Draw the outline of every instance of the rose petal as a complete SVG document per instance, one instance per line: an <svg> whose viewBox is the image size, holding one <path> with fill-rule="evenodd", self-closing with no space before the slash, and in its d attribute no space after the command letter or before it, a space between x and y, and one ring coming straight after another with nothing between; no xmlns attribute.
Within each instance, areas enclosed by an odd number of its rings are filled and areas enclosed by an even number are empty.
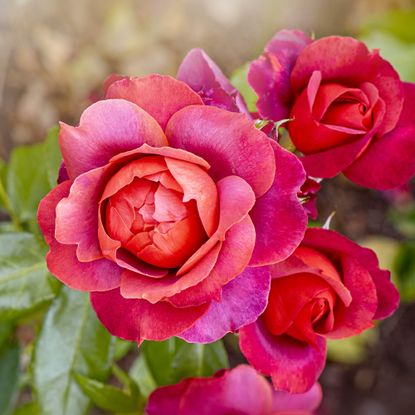
<svg viewBox="0 0 415 415"><path fill-rule="evenodd" d="M178 336L189 342L205 343L209 343L221 338L226 334L230 332L234 332L240 328L255 321L264 310L266 306L270 285L270 274L266 267L253 268L247 267L239 276L230 282L223 288L221 300L219 302L213 301L208 312L189 329Z"/></svg>
<svg viewBox="0 0 415 415"><path fill-rule="evenodd" d="M199 95L192 91L186 84L168 76L154 74L148 76L136 78L125 78L111 84L108 88L106 95L107 98L121 98L131 102L139 106L152 116L161 125L163 131L172 115L181 109L190 105L199 105L203 103Z"/></svg>
<svg viewBox="0 0 415 415"><path fill-rule="evenodd" d="M122 152L134 149L145 143L156 147L166 145L166 138L157 121L142 109L132 103L119 99L99 101L86 109L81 116L79 127L74 127L61 123L59 139L62 154L69 177L73 179L77 176L90 170L107 164L112 157Z"/></svg>
<svg viewBox="0 0 415 415"><path fill-rule="evenodd" d="M211 164L210 176L216 181L230 175L236 175L247 181L254 191L257 197L263 195L270 187L273 181L275 173L275 162L270 141L265 134L260 131L242 114L238 114L213 107L203 106L194 106L183 109L172 117L166 129L166 134L171 146L184 149L201 157Z"/></svg>
<svg viewBox="0 0 415 415"><path fill-rule="evenodd" d="M307 215L297 196L301 186L305 180L305 174L301 165L296 157L273 142L273 146L277 168L273 185L267 193L258 199L250 215L254 223L257 236L255 248L250 265L257 266L278 262L283 260L289 256L299 244L303 238L307 223Z"/></svg>
<svg viewBox="0 0 415 415"><path fill-rule="evenodd" d="M275 413L294 414L301 415L303 410L305 415L311 413L319 407L323 398L322 387L317 383L312 386L310 390L302 394L292 394L282 391L273 390L273 403L272 408Z"/></svg>
<svg viewBox="0 0 415 415"><path fill-rule="evenodd" d="M287 336L273 336L268 333L261 319L259 319L254 323L240 329L239 334L241 351L253 367L265 375L271 376L275 388L292 393L304 393L312 387L321 373L324 367L326 355L326 344L325 339L319 336L315 347L297 341Z"/></svg>
<svg viewBox="0 0 415 415"><path fill-rule="evenodd" d="M140 344L143 340L154 340L159 341L164 340L176 335L190 327L193 324L208 310L209 304L202 305L197 307L177 308L166 302L160 302L156 304L152 304L144 300L132 300L123 298L120 294L118 289L100 293L96 292L91 293L91 301L98 317L111 334L126 340L135 341Z"/></svg>

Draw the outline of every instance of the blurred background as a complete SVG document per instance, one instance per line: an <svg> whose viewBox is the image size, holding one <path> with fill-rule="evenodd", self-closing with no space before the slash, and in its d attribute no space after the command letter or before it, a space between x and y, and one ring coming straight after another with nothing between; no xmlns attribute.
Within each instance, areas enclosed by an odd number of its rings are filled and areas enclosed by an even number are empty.
<svg viewBox="0 0 415 415"><path fill-rule="evenodd" d="M59 120L75 124L88 102L99 94L103 80L112 72L133 75L141 75L155 72L174 75L182 59L191 47L201 47L229 74L244 63L258 56L269 39L279 28L299 28L318 37L333 34L352 35L363 39L371 48L381 48L381 54L392 62L404 81L415 81L415 2L408 0L113 0L0 0L0 158L8 159L12 147L42 141L49 128ZM357 187L341 178L323 184L319 205L321 222L335 210L334 228L377 251L385 267L393 268L396 281L401 291L403 302L397 313L378 328L355 339L337 342L330 349L330 362L322 378L325 394L322 414L390 415L414 413L415 383L415 280L415 208L412 184L395 191L380 193Z"/></svg>

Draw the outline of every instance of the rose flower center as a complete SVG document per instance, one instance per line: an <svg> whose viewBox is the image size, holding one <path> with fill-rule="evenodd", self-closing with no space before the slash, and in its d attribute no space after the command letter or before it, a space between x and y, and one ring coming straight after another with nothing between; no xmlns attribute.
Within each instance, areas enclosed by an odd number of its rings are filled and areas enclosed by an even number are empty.
<svg viewBox="0 0 415 415"><path fill-rule="evenodd" d="M333 328L334 320L333 310L337 299L337 295L329 283L318 275L306 272L302 272L288 276L277 278L272 281L268 305L263 315L263 321L269 332L275 335L288 335L296 339L307 343L314 344L316 340L316 333L324 333L329 331ZM317 269L330 279L341 281L340 276L334 266L329 259L320 253L312 249L304 247L299 247L294 254L312 269Z"/></svg>
<svg viewBox="0 0 415 415"><path fill-rule="evenodd" d="M103 195L109 195L101 205L102 222L106 233L111 239L120 242L121 247L134 256L147 263L162 268L179 268L207 239L207 234L200 218L196 201L192 199L187 200L182 187L169 170L163 156L148 156L131 162L120 169L111 179L107 185Z"/></svg>

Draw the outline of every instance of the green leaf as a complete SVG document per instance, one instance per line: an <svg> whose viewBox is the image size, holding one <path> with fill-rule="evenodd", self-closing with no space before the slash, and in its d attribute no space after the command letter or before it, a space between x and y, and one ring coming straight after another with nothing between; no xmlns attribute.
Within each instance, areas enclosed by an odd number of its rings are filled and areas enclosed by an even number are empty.
<svg viewBox="0 0 415 415"><path fill-rule="evenodd" d="M402 301L413 301L415 298L415 241L409 241L401 244L394 259L393 266L394 274L396 274L396 281L401 297Z"/></svg>
<svg viewBox="0 0 415 415"><path fill-rule="evenodd" d="M74 377L76 372L100 381L105 381L109 373L113 356L113 343L112 338L100 323L91 307L88 295L64 287L47 313L44 323L35 346L33 365L33 382L41 415L82 415L87 413L90 402L89 398L84 394Z"/></svg>
<svg viewBox="0 0 415 415"><path fill-rule="evenodd" d="M26 233L7 233L5 234L0 234L0 320L8 320L23 316L46 304L54 298L56 293L56 281L48 272L44 258L44 253L39 246L34 236Z"/></svg>
<svg viewBox="0 0 415 415"><path fill-rule="evenodd" d="M125 357L130 351L131 350L133 346L137 347L136 343L117 338L115 338L114 355L114 361L118 361Z"/></svg>
<svg viewBox="0 0 415 415"><path fill-rule="evenodd" d="M134 362L130 369L129 376L136 382L139 387L141 393L144 397L148 397L152 391L157 388L157 384L153 377L143 353L140 353Z"/></svg>
<svg viewBox="0 0 415 415"><path fill-rule="evenodd" d="M20 353L18 344L15 342L6 342L0 349L0 409L2 415L7 415L11 413L18 395L19 383L18 381L19 377L19 361Z"/></svg>
<svg viewBox="0 0 415 415"><path fill-rule="evenodd" d="M18 408L14 411L13 415L40 415L39 407L38 406L36 402L30 402Z"/></svg>
<svg viewBox="0 0 415 415"><path fill-rule="evenodd" d="M0 158L0 186L3 190L5 193L6 185L7 165L4 161L4 160ZM0 208L5 208L4 201L2 197L0 197Z"/></svg>
<svg viewBox="0 0 415 415"><path fill-rule="evenodd" d="M49 133L45 142L36 145L17 147L12 152L7 173L7 185L10 207L21 223L28 223L32 229L35 229L38 204L43 197L56 185L56 180L61 159L57 142L58 128L53 128Z"/></svg>
<svg viewBox="0 0 415 415"><path fill-rule="evenodd" d="M177 338L173 338L162 342L145 342L141 347L144 356L149 369L158 386L162 386L179 382L182 379L188 377L204 377L210 376L220 369L229 367L226 351L221 341L205 345L199 344L191 344Z"/></svg>
<svg viewBox="0 0 415 415"><path fill-rule="evenodd" d="M84 376L76 372L75 378L83 391L92 401L96 406L102 409L119 413L129 413L134 412L137 414L144 406L144 401L137 389L124 391L111 385L108 385L102 382Z"/></svg>
<svg viewBox="0 0 415 415"><path fill-rule="evenodd" d="M251 112L255 112L257 111L256 107L256 103L258 98L254 91L249 85L247 80L247 76L249 68L249 62L248 62L242 66L234 71L230 78L230 80L234 87L240 92L244 99L249 111Z"/></svg>

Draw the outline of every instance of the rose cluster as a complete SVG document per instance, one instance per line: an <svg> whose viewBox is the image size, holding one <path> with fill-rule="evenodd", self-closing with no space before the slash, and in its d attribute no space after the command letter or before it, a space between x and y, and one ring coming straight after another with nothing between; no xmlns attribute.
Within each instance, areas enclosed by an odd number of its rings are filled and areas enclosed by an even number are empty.
<svg viewBox="0 0 415 415"><path fill-rule="evenodd" d="M313 40L300 31L282 30L275 35L259 58L250 64L247 80L258 96L257 112L250 112L242 96L203 50L194 49L184 58L176 77L153 75L142 77L111 76L104 84L104 96L85 110L77 127L61 123L59 141L63 159L58 186L45 197L39 207L39 225L50 248L46 261L52 274L73 289L90 292L92 305L102 323L113 335L140 343L144 340L163 340L175 336L196 343L210 343L229 333L239 333L240 349L252 367L271 378L278 393L250 367L242 366L209 379L190 379L155 392L148 401L148 414L190 414L203 398L207 413L228 413L265 414L314 410L316 404L292 406L286 392L302 394L312 390L325 365L326 340L354 336L390 315L398 307L399 297L387 271L380 269L376 254L329 229L307 227L307 215L316 217L316 197L322 180L341 173L359 185L379 189L395 188L407 182L415 173L415 86L401 81L392 66L375 51L369 51L364 44L351 38L334 36ZM281 121L296 149L293 154L279 145L276 131ZM235 402L230 391L240 396Z"/></svg>

